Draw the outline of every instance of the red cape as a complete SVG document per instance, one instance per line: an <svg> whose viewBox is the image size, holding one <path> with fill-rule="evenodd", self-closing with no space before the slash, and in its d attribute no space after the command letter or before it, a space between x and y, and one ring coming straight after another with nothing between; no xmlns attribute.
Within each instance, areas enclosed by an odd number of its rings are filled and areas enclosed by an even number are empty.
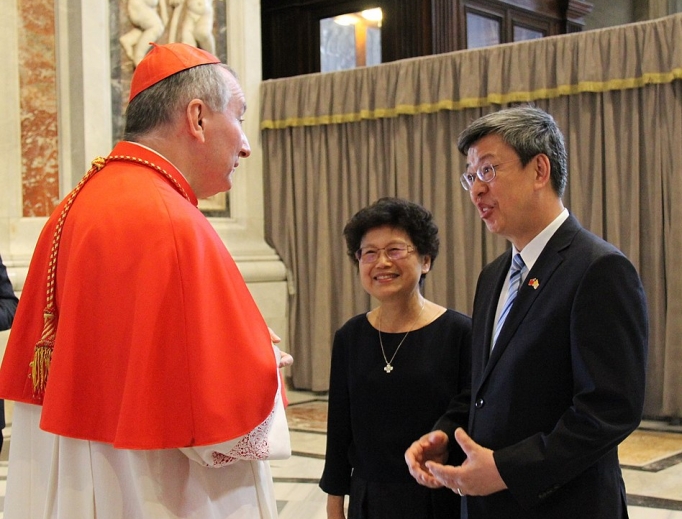
<svg viewBox="0 0 682 519"><path fill-rule="evenodd" d="M152 151L127 141L117 145L110 156L132 156L163 167L178 183L178 187L153 168L140 163L111 161L87 182L73 204L65 223L58 255L56 296L58 319L54 351L44 396L41 429L63 436L110 443L119 448L142 449L174 448L215 444L242 436L260 424L271 413L278 384L278 371L268 329L236 265L218 235L196 206L197 200L187 182L171 164ZM41 337L46 299L47 264L57 218L61 212L64 200L48 221L36 246L0 372L0 398L38 404L28 375L35 344ZM189 200L177 188L183 188Z"/></svg>

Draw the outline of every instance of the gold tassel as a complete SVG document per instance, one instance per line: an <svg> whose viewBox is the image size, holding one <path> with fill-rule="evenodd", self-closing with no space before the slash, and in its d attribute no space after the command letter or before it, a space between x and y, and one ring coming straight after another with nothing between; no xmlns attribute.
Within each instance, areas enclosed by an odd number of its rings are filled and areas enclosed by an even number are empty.
<svg viewBox="0 0 682 519"><path fill-rule="evenodd" d="M52 354L54 348L55 330L55 322L56 312L51 309L46 309L44 313L44 326L42 336L35 347L33 359L30 364L34 398L41 400L45 392Z"/></svg>
<svg viewBox="0 0 682 519"><path fill-rule="evenodd" d="M54 341L44 341L40 340L35 348L33 360L30 364L31 368L31 374L33 385L33 392L34 398L42 399L45 391L50 364L54 345Z"/></svg>

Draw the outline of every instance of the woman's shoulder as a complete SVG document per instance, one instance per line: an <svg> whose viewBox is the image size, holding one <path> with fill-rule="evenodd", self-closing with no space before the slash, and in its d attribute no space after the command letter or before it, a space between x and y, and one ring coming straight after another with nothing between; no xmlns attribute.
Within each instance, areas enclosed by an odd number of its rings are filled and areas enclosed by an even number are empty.
<svg viewBox="0 0 682 519"><path fill-rule="evenodd" d="M368 319L367 313L361 313L354 316L349 319L337 330L337 334L348 334L359 333L372 327Z"/></svg>
<svg viewBox="0 0 682 519"><path fill-rule="evenodd" d="M338 352L347 352L344 354L350 354L354 351L362 350L364 345L375 337L376 332L369 322L365 313L354 316L347 321L336 331L334 336L333 349Z"/></svg>
<svg viewBox="0 0 682 519"><path fill-rule="evenodd" d="M471 318L463 313L446 307L443 312L430 323L427 327L432 327L437 330L450 329L454 329L469 332L471 329Z"/></svg>
<svg viewBox="0 0 682 519"><path fill-rule="evenodd" d="M443 315L444 318L450 322L461 323L468 324L470 327L471 321L471 317L463 313L453 309L447 308Z"/></svg>

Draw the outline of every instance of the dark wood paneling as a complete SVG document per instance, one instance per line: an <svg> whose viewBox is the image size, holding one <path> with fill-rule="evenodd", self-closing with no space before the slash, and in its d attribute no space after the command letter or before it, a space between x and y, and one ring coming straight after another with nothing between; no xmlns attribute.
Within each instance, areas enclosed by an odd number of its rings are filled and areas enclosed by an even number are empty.
<svg viewBox="0 0 682 519"><path fill-rule="evenodd" d="M524 10L535 13L541 16L555 19L556 20L562 20L564 16L565 8L563 8L561 1L553 0L499 0L499 4L507 4L508 7L515 10Z"/></svg>
<svg viewBox="0 0 682 519"><path fill-rule="evenodd" d="M457 3L450 0L433 0L432 5L432 25L433 29L432 34L432 48L433 54L443 53L458 50L462 46L458 43L457 32L457 28L459 25L457 7Z"/></svg>
<svg viewBox="0 0 682 519"><path fill-rule="evenodd" d="M320 71L320 42L319 23L321 19L380 6L384 14L382 25L382 62L466 49L466 8L496 14L503 22L503 42L512 41L512 28L515 21L526 27L535 29L549 35L580 31L584 25L584 16L592 10L592 3L586 0L342 0L261 0L263 71L264 79L284 77Z"/></svg>

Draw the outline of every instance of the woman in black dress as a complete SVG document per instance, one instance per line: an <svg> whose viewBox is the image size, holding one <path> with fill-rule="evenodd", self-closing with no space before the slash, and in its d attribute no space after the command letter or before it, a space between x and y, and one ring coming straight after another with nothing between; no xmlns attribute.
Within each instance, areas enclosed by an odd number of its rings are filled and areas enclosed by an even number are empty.
<svg viewBox="0 0 682 519"><path fill-rule="evenodd" d="M331 366L326 457L320 487L328 494L327 515L329 519L344 519L345 495L349 495L348 519L451 519L459 517L459 497L448 489L431 490L417 484L408 471L403 454L413 441L429 431L454 398L461 402L462 425L466 425L470 393L470 318L425 299L421 292L423 281L438 253L438 230L431 213L418 204L396 198L383 198L353 215L344 230L349 255L357 265L362 286L380 304L376 309L352 318L335 333Z"/></svg>

